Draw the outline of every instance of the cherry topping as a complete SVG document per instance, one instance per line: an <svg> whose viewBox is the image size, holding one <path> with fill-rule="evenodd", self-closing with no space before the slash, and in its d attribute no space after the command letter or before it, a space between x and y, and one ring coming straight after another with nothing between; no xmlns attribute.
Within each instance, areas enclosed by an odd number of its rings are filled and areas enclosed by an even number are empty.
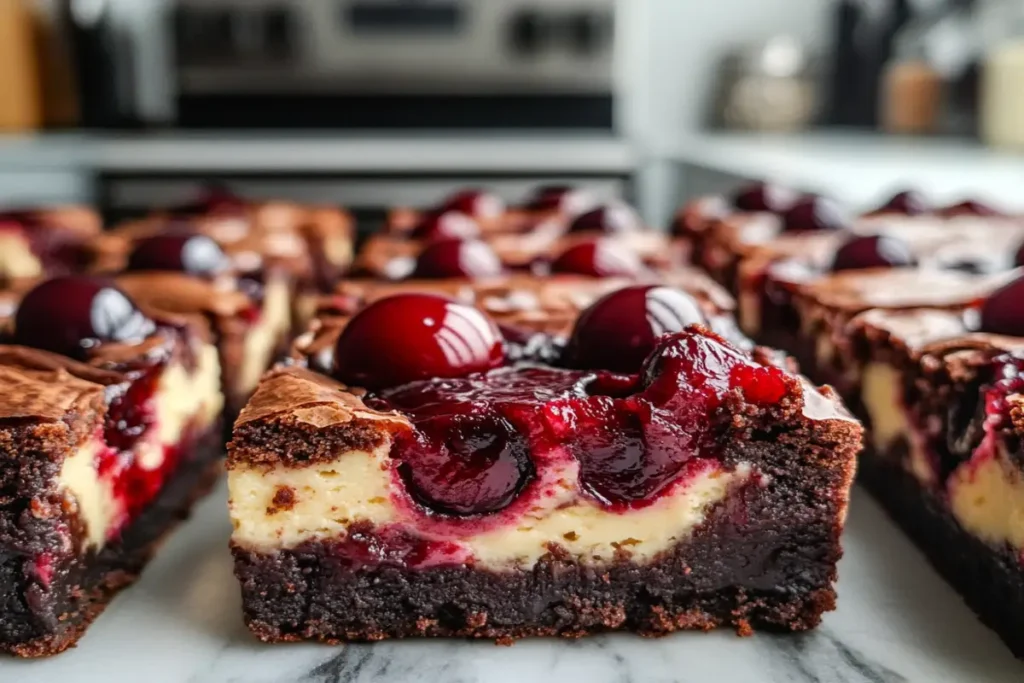
<svg viewBox="0 0 1024 683"><path fill-rule="evenodd" d="M662 335L680 331L693 324L705 324L706 320L697 302L687 293L675 288L653 285L637 285L618 290L606 295L587 308L578 318L565 351L564 360L570 367L603 369L616 372L633 373L638 371L645 358Z"/></svg>
<svg viewBox="0 0 1024 683"><path fill-rule="evenodd" d="M475 220L466 214L456 211L430 211L425 214L411 232L410 237L417 240L430 240L448 238L455 238L468 239L478 237L481 231Z"/></svg>
<svg viewBox="0 0 1024 683"><path fill-rule="evenodd" d="M418 421L413 434L400 436L396 444L396 453L405 459L399 466L399 472L413 498L437 512L455 515L483 514L498 511L512 502L533 471L528 444L506 419L486 411L481 414L461 414L445 415ZM403 439L415 439L415 445L404 444Z"/></svg>
<svg viewBox="0 0 1024 683"><path fill-rule="evenodd" d="M552 273L577 274L598 277L613 277L618 276L633 277L639 275L643 270L643 264L633 251L605 240L597 239L572 245L562 252L551 264Z"/></svg>
<svg viewBox="0 0 1024 683"><path fill-rule="evenodd" d="M229 260L219 245L207 235L179 233L158 235L142 239L136 243L128 259L127 269L133 271L176 271L199 276L208 277L217 275L227 270L230 265Z"/></svg>
<svg viewBox="0 0 1024 683"><path fill-rule="evenodd" d="M594 200L588 193L566 185L549 185L537 188L528 201L527 208L536 211L559 212L571 215L577 215L593 206Z"/></svg>
<svg viewBox="0 0 1024 683"><path fill-rule="evenodd" d="M503 200L493 193L479 189L466 189L451 195L443 201L441 207L441 211L456 211L478 220L485 221L497 219L503 214L506 208Z"/></svg>
<svg viewBox="0 0 1024 683"><path fill-rule="evenodd" d="M1024 337L1024 311L1022 307L1024 303L1024 276L1011 282L989 295L982 305L980 315L980 327L982 331L995 334Z"/></svg>
<svg viewBox="0 0 1024 683"><path fill-rule="evenodd" d="M1003 212L979 201L969 199L948 206L940 210L940 214L945 217L966 216L978 216L982 217L987 216L993 217L998 216L1004 216Z"/></svg>
<svg viewBox="0 0 1024 683"><path fill-rule="evenodd" d="M782 213L791 208L800 198L800 194L788 188L766 183L753 183L742 188L733 196L733 204L736 209L746 212L761 212Z"/></svg>
<svg viewBox="0 0 1024 683"><path fill-rule="evenodd" d="M495 324L478 310L438 295L419 293L406 293L383 298L366 307L352 318L338 339L335 350L334 373L339 380L348 384L373 389L396 386L431 377L459 377L497 367L503 363L502 338Z"/></svg>
<svg viewBox="0 0 1024 683"><path fill-rule="evenodd" d="M903 240L888 236L873 235L852 238L838 249L833 260L832 271L837 271L876 268L907 267L916 265L916 259L910 247Z"/></svg>
<svg viewBox="0 0 1024 683"><path fill-rule="evenodd" d="M850 225L849 215L835 202L824 197L808 197L800 200L784 213L782 217L784 230L788 232L806 232L836 230L847 229Z"/></svg>
<svg viewBox="0 0 1024 683"><path fill-rule="evenodd" d="M85 357L87 350L102 342L138 342L153 332L155 324L141 312L126 294L110 282L102 279L82 276L72 276L52 279L38 285L24 296L16 312L14 338L15 343L79 358Z"/></svg>
<svg viewBox="0 0 1024 683"><path fill-rule="evenodd" d="M913 190L908 190L897 193L872 213L894 213L909 216L913 216L928 213L931 209L930 205L926 197L920 192Z"/></svg>
<svg viewBox="0 0 1024 683"><path fill-rule="evenodd" d="M423 279L464 278L480 278L497 276L503 272L503 266L499 258L490 246L479 240L445 239L430 243L420 254L411 277Z"/></svg>
<svg viewBox="0 0 1024 683"><path fill-rule="evenodd" d="M618 234L636 232L643 229L642 221L636 212L627 204L620 202L616 202L597 207L580 215L570 224L569 232L598 232L608 234Z"/></svg>

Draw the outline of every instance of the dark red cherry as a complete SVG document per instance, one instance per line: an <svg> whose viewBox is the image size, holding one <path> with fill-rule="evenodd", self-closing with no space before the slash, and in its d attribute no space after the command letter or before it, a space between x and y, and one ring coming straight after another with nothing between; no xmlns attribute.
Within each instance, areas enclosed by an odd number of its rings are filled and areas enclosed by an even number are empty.
<svg viewBox="0 0 1024 683"><path fill-rule="evenodd" d="M603 369L617 372L632 373L638 372L644 360L662 335L680 331L693 324L706 324L706 320L698 304L692 296L679 289L655 285L637 285L618 290L604 296L580 314L565 350L564 362L571 367L586 369Z"/></svg>
<svg viewBox="0 0 1024 683"><path fill-rule="evenodd" d="M1022 243L1015 253L1014 258L1014 266L1019 267L1024 266L1024 243Z"/></svg>
<svg viewBox="0 0 1024 683"><path fill-rule="evenodd" d="M539 187L532 195L527 203L527 208L534 211L557 212L573 215L577 215L587 210L593 206L594 202L590 194L586 192L567 185L552 185Z"/></svg>
<svg viewBox="0 0 1024 683"><path fill-rule="evenodd" d="M213 276L224 272L230 268L230 261L219 245L212 239L206 235L181 233L158 235L142 239L136 243L128 259L127 269L133 271L175 271L205 277Z"/></svg>
<svg viewBox="0 0 1024 683"><path fill-rule="evenodd" d="M596 277L614 277L618 276L631 277L639 275L643 270L643 264L633 251L621 245L616 245L606 240L597 239L572 245L560 254L551 264L551 272L555 273L584 275Z"/></svg>
<svg viewBox="0 0 1024 683"><path fill-rule="evenodd" d="M631 207L624 203L616 202L597 207L580 215L574 219L569 228L569 232L595 232L607 234L617 234L637 232L643 229L643 225L639 216Z"/></svg>
<svg viewBox="0 0 1024 683"><path fill-rule="evenodd" d="M969 199L948 206L940 210L941 215L947 217L964 216L993 217L1006 215L1002 211L976 200Z"/></svg>
<svg viewBox="0 0 1024 683"><path fill-rule="evenodd" d="M466 278L481 278L498 276L504 271L501 261L490 245L478 240L446 239L433 242L426 246L418 257L411 278L423 279Z"/></svg>
<svg viewBox="0 0 1024 683"><path fill-rule="evenodd" d="M527 442L506 419L489 411L472 414L443 415L418 421L414 433L399 437L392 452L400 461L399 470L412 497L421 504L437 512L460 516L491 513L502 509L513 501L533 471Z"/></svg>
<svg viewBox="0 0 1024 683"><path fill-rule="evenodd" d="M807 232L841 230L850 228L850 219L848 213L835 201L822 197L808 197L800 200L782 215L783 229L788 232Z"/></svg>
<svg viewBox="0 0 1024 683"><path fill-rule="evenodd" d="M479 226L475 220L466 214L456 211L430 211L425 214L411 232L410 237L417 240L431 240L448 238L471 239L479 236L480 232Z"/></svg>
<svg viewBox="0 0 1024 683"><path fill-rule="evenodd" d="M446 198L440 207L442 211L453 211L460 212L479 221L486 221L498 219L505 211L506 207L504 201L493 193L479 189L467 189L455 193Z"/></svg>
<svg viewBox="0 0 1024 683"><path fill-rule="evenodd" d="M49 280L38 285L23 297L16 313L14 336L15 343L79 358L86 356L87 350L103 342L138 342L153 332L155 324L141 312L126 294L107 280L82 276L68 276Z"/></svg>
<svg viewBox="0 0 1024 683"><path fill-rule="evenodd" d="M832 266L834 272L849 270L876 268L909 267L916 265L916 259L909 245L896 237L873 235L852 238L840 247L835 254Z"/></svg>
<svg viewBox="0 0 1024 683"><path fill-rule="evenodd" d="M800 194L788 188L766 183L753 183L740 189L733 197L733 206L740 211L747 212L761 212L782 213L791 208L800 198Z"/></svg>
<svg viewBox="0 0 1024 683"><path fill-rule="evenodd" d="M908 190L897 193L872 213L893 213L911 216L919 215L927 213L932 209L926 197L922 193L912 190Z"/></svg>
<svg viewBox="0 0 1024 683"><path fill-rule="evenodd" d="M341 381L351 385L375 389L397 386L418 380L436 377L458 377L495 368L503 363L503 340L494 322L476 309L437 295L421 293L405 293L383 298L366 307L351 319L338 339L335 349L334 374Z"/></svg>
<svg viewBox="0 0 1024 683"><path fill-rule="evenodd" d="M980 326L982 331L990 333L1011 336L1024 337L1024 276L1013 281L989 295L982 305L980 315Z"/></svg>

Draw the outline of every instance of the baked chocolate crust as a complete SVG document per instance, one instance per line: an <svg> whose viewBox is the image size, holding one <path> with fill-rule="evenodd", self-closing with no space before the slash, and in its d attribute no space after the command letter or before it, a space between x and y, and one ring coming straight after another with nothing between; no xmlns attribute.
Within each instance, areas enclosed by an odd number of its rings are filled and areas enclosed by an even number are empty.
<svg viewBox="0 0 1024 683"><path fill-rule="evenodd" d="M684 629L706 630L727 625L746 635L754 629L797 631L816 627L824 612L835 608L836 561L841 557L840 534L855 452L859 447L859 425L837 420L830 429L811 435L802 430L772 439L736 440L728 446L722 460L751 462L765 477L736 489L712 510L690 538L645 565L631 562L627 548L613 564L592 566L580 563L555 547L532 568L495 572L464 565L409 569L394 565L356 566L345 561L328 541L308 542L295 548L267 551L234 546L235 571L242 584L243 606L248 627L263 641L318 640L332 642L414 636L455 636L508 640L530 636L576 637L606 630L626 630L654 636Z"/></svg>
<svg viewBox="0 0 1024 683"><path fill-rule="evenodd" d="M141 515L123 532L118 540L105 546L101 551L80 556L69 555L60 535L40 535L25 528L18 530L23 543L12 543L11 529L0 527L0 547L12 549L0 553L0 650L24 657L38 657L56 654L76 644L89 625L119 592L134 583L163 541L179 523L186 520L194 503L211 489L221 471L220 427L215 425L198 438L190 459L182 464L169 482ZM52 576L44 581L29 552L53 554ZM62 524L74 529L79 520L65 511L60 518L47 520L47 527ZM42 479L37 475L28 480L40 486ZM32 517L27 512L19 517L25 521ZM4 514L0 520L11 520L14 516Z"/></svg>
<svg viewBox="0 0 1024 683"><path fill-rule="evenodd" d="M860 463L860 480L948 583L956 590L984 624L996 632L1016 657L1024 659L1024 579L1019 556L1008 548L996 549L964 530L941 501L923 487L899 465L900 460L895 453L892 460L865 452Z"/></svg>

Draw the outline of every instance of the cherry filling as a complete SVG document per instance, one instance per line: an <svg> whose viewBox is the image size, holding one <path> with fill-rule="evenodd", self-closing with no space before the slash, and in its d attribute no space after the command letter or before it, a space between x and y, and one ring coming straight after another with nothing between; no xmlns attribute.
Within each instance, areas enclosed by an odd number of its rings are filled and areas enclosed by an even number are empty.
<svg viewBox="0 0 1024 683"><path fill-rule="evenodd" d="M762 212L781 213L787 211L800 199L800 194L788 188L766 183L753 183L740 189L733 197L733 206L740 211L747 212Z"/></svg>
<svg viewBox="0 0 1024 683"><path fill-rule="evenodd" d="M543 495L539 484L548 468L577 461L579 490L603 505L615 509L649 505L681 478L691 460L720 458L719 436L732 425L720 408L728 395L760 407L775 404L797 389L796 382L777 368L760 365L702 327L694 327L663 338L647 359L639 376L528 366L500 369L461 378L415 382L367 396L367 404L380 410L397 409L409 418L414 428L397 436L390 454L399 464L397 471L412 500L430 514L455 517L493 514L520 501Z"/></svg>
<svg viewBox="0 0 1024 683"><path fill-rule="evenodd" d="M450 210L448 211L432 211L425 214L411 232L410 237L417 240L431 240L449 238L471 239L479 236L480 228L476 221L465 213Z"/></svg>
<svg viewBox="0 0 1024 683"><path fill-rule="evenodd" d="M133 271L175 271L203 277L213 277L227 271L230 265L229 259L218 244L208 236L199 234L176 233L153 236L137 241L128 259L127 269Z"/></svg>
<svg viewBox="0 0 1024 683"><path fill-rule="evenodd" d="M637 372L661 335L680 331L693 324L705 324L706 320L697 302L689 294L676 288L654 285L637 285L615 291L599 299L579 316L565 351L564 365L577 368L596 368L629 373Z"/></svg>
<svg viewBox="0 0 1024 683"><path fill-rule="evenodd" d="M419 255L411 277L420 279L475 278L496 277L504 271L500 258L489 245L479 240L443 239L429 244Z"/></svg>
<svg viewBox="0 0 1024 683"><path fill-rule="evenodd" d="M643 265L634 252L605 240L592 240L570 246L551 263L552 273L577 274L598 277L613 277L617 276L634 277L643 272Z"/></svg>
<svg viewBox="0 0 1024 683"><path fill-rule="evenodd" d="M782 215L783 229L787 232L809 232L843 230L849 228L850 222L848 214L835 202L823 197L808 197L798 201Z"/></svg>
<svg viewBox="0 0 1024 683"><path fill-rule="evenodd" d="M90 349L102 342L136 343L154 332L155 324L141 312L126 294L107 280L83 276L69 276L45 281L27 293L22 299L15 316L14 343L41 349L80 359L84 358Z"/></svg>

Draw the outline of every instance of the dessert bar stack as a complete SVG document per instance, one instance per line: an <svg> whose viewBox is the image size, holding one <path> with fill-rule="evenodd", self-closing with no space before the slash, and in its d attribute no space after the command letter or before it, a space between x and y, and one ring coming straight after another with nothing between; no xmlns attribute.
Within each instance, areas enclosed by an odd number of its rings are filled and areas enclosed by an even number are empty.
<svg viewBox="0 0 1024 683"><path fill-rule="evenodd" d="M827 202L755 184L739 193L732 201L704 199L681 212L676 223L695 260L733 264L717 273L738 293L741 326L756 339L791 351L810 378L834 385L866 429L866 447L860 462L861 480L984 622L994 629L1018 656L1024 656L1024 463L1021 454L1024 348L1024 279L1024 220L971 201L933 210L918 193L902 192L881 208L863 217L836 219Z"/></svg>

